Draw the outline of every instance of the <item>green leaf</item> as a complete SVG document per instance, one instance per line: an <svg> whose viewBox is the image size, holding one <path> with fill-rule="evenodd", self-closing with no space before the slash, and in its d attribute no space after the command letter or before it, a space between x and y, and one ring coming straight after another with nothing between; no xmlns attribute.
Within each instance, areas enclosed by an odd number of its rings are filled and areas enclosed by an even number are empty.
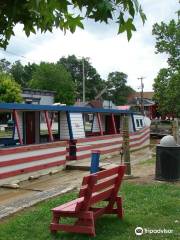
<svg viewBox="0 0 180 240"><path fill-rule="evenodd" d="M127 30L125 31L127 31L127 35L128 41L131 39L132 35L132 31L129 29Z"/></svg>
<svg viewBox="0 0 180 240"><path fill-rule="evenodd" d="M144 24L147 19L146 16L143 11L141 5L140 6L139 11L143 24Z"/></svg>
<svg viewBox="0 0 180 240"><path fill-rule="evenodd" d="M81 28L83 28L83 26L82 22L81 22L83 18L78 15L77 17L73 17L73 15L69 14L65 16L67 17L66 18L67 20L64 25L64 28L68 29L69 28L72 33L74 33L76 29L77 26Z"/></svg>
<svg viewBox="0 0 180 240"><path fill-rule="evenodd" d="M125 25L121 24L123 25L119 25L118 35L120 33L124 33L122 32L126 31Z"/></svg>
<svg viewBox="0 0 180 240"><path fill-rule="evenodd" d="M35 0L36 4L37 9L38 8L41 1L42 0Z"/></svg>
<svg viewBox="0 0 180 240"><path fill-rule="evenodd" d="M139 4L138 0L132 0L135 6L136 12L140 11L139 10Z"/></svg>
<svg viewBox="0 0 180 240"><path fill-rule="evenodd" d="M134 6L132 1L130 0L128 2L129 7L129 11L130 15L134 18L135 12Z"/></svg>
<svg viewBox="0 0 180 240"><path fill-rule="evenodd" d="M126 22L122 23L120 23L119 28L119 29L118 33L122 33L126 31L127 33L128 42L131 38L132 36L132 31L136 31L136 29L133 23L133 19L131 18L129 18Z"/></svg>
<svg viewBox="0 0 180 240"><path fill-rule="evenodd" d="M24 26L23 30L24 30L28 38L29 34L30 36L30 31L29 26L25 25Z"/></svg>
<svg viewBox="0 0 180 240"><path fill-rule="evenodd" d="M144 24L146 17L142 9L137 0L85 0L68 0L27 0L21 1L15 0L16 4L12 6L12 1L6 1L4 0L0 10L0 34L3 38L0 38L0 42L1 46L5 46L8 44L9 40L13 34L13 32L6 29L10 28L13 30L16 24L21 23L24 27L24 31L27 36L29 36L31 32L35 33L35 29L39 29L41 32L52 31L54 26L58 27L64 31L69 30L73 33L76 29L76 27L84 28L82 21L82 19L86 18L90 18L97 22L103 22L107 23L112 18L114 22L118 21L119 25L118 33L120 33L129 30L128 37L129 39L131 35L130 30L134 31L135 27L126 25L123 16L130 17L134 19L135 14L139 14ZM78 12L80 10L82 18L80 19L74 16L75 8L78 8ZM120 13L120 18L117 18L117 13Z"/></svg>

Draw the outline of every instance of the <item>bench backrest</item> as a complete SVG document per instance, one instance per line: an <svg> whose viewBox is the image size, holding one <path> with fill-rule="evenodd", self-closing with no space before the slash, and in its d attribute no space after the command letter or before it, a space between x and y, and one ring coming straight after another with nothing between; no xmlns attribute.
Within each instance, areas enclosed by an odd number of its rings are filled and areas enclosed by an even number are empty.
<svg viewBox="0 0 180 240"><path fill-rule="evenodd" d="M82 186L79 193L79 197L84 197L84 201L82 202L77 206L78 210L88 210L92 205L104 200L108 200L109 202L109 206L112 206L118 193L122 179L124 175L126 166L122 165L120 166L114 167L114 168L98 172L99 173L92 174L83 178Z"/></svg>

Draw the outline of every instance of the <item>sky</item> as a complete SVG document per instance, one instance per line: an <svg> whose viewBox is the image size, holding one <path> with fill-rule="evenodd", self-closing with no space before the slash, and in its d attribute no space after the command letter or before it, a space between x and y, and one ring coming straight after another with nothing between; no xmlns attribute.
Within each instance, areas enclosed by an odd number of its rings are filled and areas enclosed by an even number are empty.
<svg viewBox="0 0 180 240"><path fill-rule="evenodd" d="M144 27L139 17L135 19L135 23L137 31L133 33L132 39L128 42L126 33L118 35L117 33L118 27L115 23L105 24L99 24L95 23L91 20L85 20L84 23L85 30L77 29L74 34L67 32L65 36L60 30L56 29L52 33L40 34L32 34L28 39L22 31L22 26L18 24L15 28L15 36L11 38L10 42L7 48L7 52L0 51L0 58L5 58L12 62L19 60L24 64L35 62L38 63L42 61L52 62L56 62L63 56L68 57L66 56L74 54L79 58L88 57L90 62L104 80L106 80L110 72L119 71L126 73L128 76L128 84L137 91L140 91L140 82L139 77L143 77L144 87L144 91L152 91L152 87L154 79L157 75L160 69L167 66L167 56L164 54L155 54L155 36L152 36L152 27L155 22L159 23L162 21L168 23L172 18L176 18L176 12L179 8L178 0L139 0L147 17L147 20Z"/></svg>

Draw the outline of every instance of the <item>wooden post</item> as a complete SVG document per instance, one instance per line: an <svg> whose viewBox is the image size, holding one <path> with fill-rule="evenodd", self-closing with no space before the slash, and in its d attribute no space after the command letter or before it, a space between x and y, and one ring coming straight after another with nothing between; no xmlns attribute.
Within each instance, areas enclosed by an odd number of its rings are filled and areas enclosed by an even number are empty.
<svg viewBox="0 0 180 240"><path fill-rule="evenodd" d="M126 166L126 173L127 175L131 175L131 171L130 154L130 146L129 142L130 144L129 135L129 120L128 116L124 116L123 119L123 151L124 159L124 163Z"/></svg>
<svg viewBox="0 0 180 240"><path fill-rule="evenodd" d="M52 143L54 140L52 132L51 125L48 114L48 111L44 111L46 121L48 130L49 138L49 139Z"/></svg>
<svg viewBox="0 0 180 240"><path fill-rule="evenodd" d="M158 120L155 120L155 133L158 133Z"/></svg>
<svg viewBox="0 0 180 240"><path fill-rule="evenodd" d="M172 124L172 135L173 135L175 140L177 144L180 144L179 128L179 126L178 120L179 119L175 118Z"/></svg>
<svg viewBox="0 0 180 240"><path fill-rule="evenodd" d="M100 113L97 113L98 123L100 131L100 135L103 135L103 132L101 118Z"/></svg>
<svg viewBox="0 0 180 240"><path fill-rule="evenodd" d="M113 130L114 134L117 134L117 131L115 121L114 114L111 114L111 117L113 126Z"/></svg>
<svg viewBox="0 0 180 240"><path fill-rule="evenodd" d="M53 120L54 120L55 113L53 111L51 118L51 120L50 125L52 129Z"/></svg>
<svg viewBox="0 0 180 240"><path fill-rule="evenodd" d="M19 120L18 115L16 110L13 110L13 114L16 126L19 140L20 144L23 145L23 142L22 137L20 131Z"/></svg>
<svg viewBox="0 0 180 240"><path fill-rule="evenodd" d="M177 144L179 144L180 146L180 121L177 117L176 121L177 125Z"/></svg>

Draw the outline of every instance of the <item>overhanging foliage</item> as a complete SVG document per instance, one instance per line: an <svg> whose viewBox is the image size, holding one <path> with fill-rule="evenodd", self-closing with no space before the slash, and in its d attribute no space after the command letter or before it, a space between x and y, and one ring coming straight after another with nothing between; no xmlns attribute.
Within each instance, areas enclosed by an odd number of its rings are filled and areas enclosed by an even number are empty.
<svg viewBox="0 0 180 240"><path fill-rule="evenodd" d="M22 1L14 0L0 0L0 47L6 48L12 35L14 35L14 27L19 23L23 25L23 29L28 37L31 33L36 33L39 29L42 33L48 31L52 32L54 27L59 28L65 32L68 30L74 33L77 27L84 28L83 23L83 19L88 18L93 20L96 22L103 22L107 23L111 19L118 24L118 33L127 32L128 41L132 35L132 31L135 31L136 29L133 23L135 15L138 14L144 23L146 19L146 17L138 0L88 0L84 1L80 0L20 0Z"/></svg>

